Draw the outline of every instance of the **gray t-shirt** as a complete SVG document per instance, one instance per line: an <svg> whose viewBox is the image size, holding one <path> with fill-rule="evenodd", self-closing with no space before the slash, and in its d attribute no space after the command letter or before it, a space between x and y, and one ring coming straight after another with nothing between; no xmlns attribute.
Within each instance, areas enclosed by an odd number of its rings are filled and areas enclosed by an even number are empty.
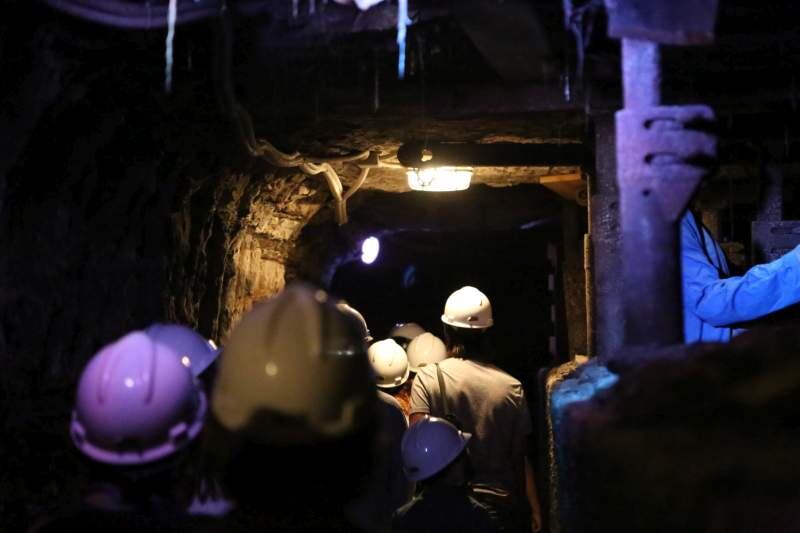
<svg viewBox="0 0 800 533"><path fill-rule="evenodd" d="M428 365L420 368L412 387L410 403L410 414L419 413L442 417L448 413L454 415L461 425L461 429L474 435L469 443L469 451L474 473L473 482L500 488L515 493L515 469L521 467L521 463L514 464L522 458L526 437L532 430L529 412L523 389L520 382L492 365L459 358L449 358L439 363L445 383L447 410L442 405L437 374L436 365Z"/></svg>

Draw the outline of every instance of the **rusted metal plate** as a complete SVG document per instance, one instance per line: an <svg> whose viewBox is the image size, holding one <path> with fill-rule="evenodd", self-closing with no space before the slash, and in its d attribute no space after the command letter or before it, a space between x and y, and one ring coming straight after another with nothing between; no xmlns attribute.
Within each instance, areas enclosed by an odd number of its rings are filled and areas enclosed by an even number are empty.
<svg viewBox="0 0 800 533"><path fill-rule="evenodd" d="M718 0L605 0L609 20L608 33L610 37L640 39L665 44L681 45L706 44L713 42Z"/></svg>
<svg viewBox="0 0 800 533"><path fill-rule="evenodd" d="M771 222L766 221L762 222L752 222L752 228L753 258L755 262L768 262L779 258L792 250L800 244L800 221L787 221Z"/></svg>
<svg viewBox="0 0 800 533"><path fill-rule="evenodd" d="M619 174L620 194L643 198L653 195L659 205L662 217L666 220L677 221L702 178L710 173L717 159L717 137L707 131L707 125L715 119L711 108L701 105L686 106L658 106L633 110L626 109L616 113L617 135L617 153Z"/></svg>
<svg viewBox="0 0 800 533"><path fill-rule="evenodd" d="M617 141L617 156L623 257L628 259L622 263L624 313L625 317L624 338L626 347L651 345L660 346L681 342L683 335L680 292L680 281L678 220L701 179L710 173L716 159L716 137L703 127L714 118L713 111L706 105L686 106L656 106L622 110L616 113ZM642 299L642 291L646 291L647 297Z"/></svg>

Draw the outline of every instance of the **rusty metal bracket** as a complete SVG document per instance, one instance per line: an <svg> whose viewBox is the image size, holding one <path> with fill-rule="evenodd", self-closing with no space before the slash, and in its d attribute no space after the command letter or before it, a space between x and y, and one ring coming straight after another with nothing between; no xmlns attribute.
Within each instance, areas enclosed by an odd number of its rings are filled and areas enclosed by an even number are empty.
<svg viewBox="0 0 800 533"><path fill-rule="evenodd" d="M714 114L707 106L663 106L661 100L661 76L659 44L704 44L712 41L718 0L604 0L609 16L609 36L622 39L624 109L616 114L617 138L617 166L619 186L622 246L624 343L627 348L664 346L683 342L679 219L701 179L713 169L717 151L716 140L707 127Z"/></svg>
<svg viewBox="0 0 800 533"><path fill-rule="evenodd" d="M662 346L682 342L682 326L678 220L703 177L710 173L716 162L717 145L715 136L709 132L707 126L714 118L712 109L702 105L685 106L647 106L625 109L616 113L617 141L617 159L622 235L624 290L625 346Z"/></svg>
<svg viewBox="0 0 800 533"><path fill-rule="evenodd" d="M625 109L616 113L616 121L618 136L617 146L620 192L624 196L643 197L654 196L664 220L671 222L677 221L703 177L711 172L717 160L717 139L707 128L714 119L713 109L703 105L657 106L638 109Z"/></svg>

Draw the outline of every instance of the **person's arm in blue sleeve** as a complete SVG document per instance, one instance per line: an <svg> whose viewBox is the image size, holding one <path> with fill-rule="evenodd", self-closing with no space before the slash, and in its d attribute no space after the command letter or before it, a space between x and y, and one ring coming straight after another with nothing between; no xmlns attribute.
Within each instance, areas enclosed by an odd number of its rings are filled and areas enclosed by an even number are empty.
<svg viewBox="0 0 800 533"><path fill-rule="evenodd" d="M796 303L800 302L800 246L775 261L753 267L741 276L721 278L718 267L713 264L703 249L703 241L692 216L688 214L681 223L681 249L684 305L704 322L716 327L725 327L759 318ZM711 240L706 233L706 242Z"/></svg>

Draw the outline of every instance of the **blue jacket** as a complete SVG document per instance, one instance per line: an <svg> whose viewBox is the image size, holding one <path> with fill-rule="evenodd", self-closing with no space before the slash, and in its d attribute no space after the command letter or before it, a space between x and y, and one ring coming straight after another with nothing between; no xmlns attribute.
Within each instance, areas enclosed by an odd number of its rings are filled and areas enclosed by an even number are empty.
<svg viewBox="0 0 800 533"><path fill-rule="evenodd" d="M729 268L723 251L707 230L699 228L693 215L688 211L681 221L681 252L685 342L726 342L743 330L730 327L736 324L756 319L800 301L800 246L773 262L755 266L741 276L729 276Z"/></svg>

